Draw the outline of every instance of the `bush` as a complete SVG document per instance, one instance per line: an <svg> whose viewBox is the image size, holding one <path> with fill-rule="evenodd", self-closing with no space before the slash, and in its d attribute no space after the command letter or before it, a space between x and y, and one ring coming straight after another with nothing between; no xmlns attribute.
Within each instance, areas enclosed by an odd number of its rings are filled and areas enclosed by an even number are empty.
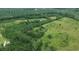
<svg viewBox="0 0 79 59"><path fill-rule="evenodd" d="M47 37L50 39L52 39L52 35L50 33Z"/></svg>

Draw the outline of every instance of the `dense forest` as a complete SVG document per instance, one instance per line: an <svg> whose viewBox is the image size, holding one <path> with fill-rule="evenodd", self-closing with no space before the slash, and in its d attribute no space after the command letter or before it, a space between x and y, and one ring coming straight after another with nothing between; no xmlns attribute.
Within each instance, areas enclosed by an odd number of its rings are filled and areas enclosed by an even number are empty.
<svg viewBox="0 0 79 59"><path fill-rule="evenodd" d="M50 51L67 50L79 50L79 45L78 47L79 41L79 13L79 9L77 8L1 8L0 11L0 50L3 51Z"/></svg>
<svg viewBox="0 0 79 59"><path fill-rule="evenodd" d="M78 8L73 9L75 8L69 8L71 9L65 8L59 8L61 9L53 8L25 8L27 9L23 8L15 8L17 9L13 8L5 8L7 9L3 8L1 9L0 10L0 18L1 20L5 19L3 20L7 19L11 19L16 18L14 19L19 18L37 18L51 16L60 16L69 17L77 19L79 19L78 15L79 15L78 9L79 10Z"/></svg>

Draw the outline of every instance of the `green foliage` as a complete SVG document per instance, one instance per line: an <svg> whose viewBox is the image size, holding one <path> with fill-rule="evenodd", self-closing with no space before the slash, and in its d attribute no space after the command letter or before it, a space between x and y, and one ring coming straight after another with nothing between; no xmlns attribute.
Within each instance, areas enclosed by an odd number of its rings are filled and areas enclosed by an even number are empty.
<svg viewBox="0 0 79 59"><path fill-rule="evenodd" d="M36 11L35 8L1 8L0 11L0 20L3 21L1 20L15 19L25 18L26 19L38 18L52 16L58 16L56 17L61 18L63 16L64 17L68 17L73 18L77 20L79 20L79 16L78 18L79 13L79 9L75 8L74 9L72 8L68 9L70 8L60 8L62 9L54 8L47 8L41 9L43 8L38 9L38 7Z"/></svg>
<svg viewBox="0 0 79 59"><path fill-rule="evenodd" d="M52 35L50 34L49 33L47 37L49 38L47 39L52 39Z"/></svg>
<svg viewBox="0 0 79 59"><path fill-rule="evenodd" d="M0 50L2 50L7 51L5 50L14 51L18 51L22 50L25 51L48 51L52 50L50 51L63 50L79 50L79 45L78 47L79 42L79 38L78 40L79 35L78 30L79 32L79 22L75 20L79 20L78 14L79 16L79 10L77 9L72 9L74 8L69 9L65 8L61 9L56 9L58 8L54 9L50 8L44 9L39 9L35 10L34 8L30 9L18 9L14 8L16 9L0 9L0 20L2 20L4 21L1 21L0 26ZM4 48L3 45L5 40L9 40L10 42L10 44L5 46ZM48 16L54 16L57 18L55 19L54 19ZM22 19L21 21L17 19ZM14 20L9 20L12 19ZM21 22L16 22L19 21ZM53 22L54 21L56 22Z"/></svg>
<svg viewBox="0 0 79 59"><path fill-rule="evenodd" d="M54 22L51 22L50 20L50 22L46 20L41 21L41 24L44 24L42 25L41 26L39 21L37 24L37 21L33 22L29 22L27 25L25 22L19 23L18 24L12 21L9 21L2 23L2 28L3 26L5 30L1 31L2 36L5 37L4 40L5 38L10 41L10 44L5 46L4 48L2 44L0 47L0 51L1 50L7 51L5 50L14 51L22 51L20 50L27 51L51 51L49 50L53 51L60 50L75 49L75 50L77 49L73 47L75 46L73 45L77 44L75 47L78 45L78 38L79 36L75 34L77 34L79 33L77 32L79 28L78 27L79 23L78 25L78 21L74 20L73 20L70 18L63 18ZM74 48L70 48L71 47L72 47ZM73 27L72 25L73 23ZM73 32L74 34L72 34ZM75 29L76 28L78 29ZM74 40L75 39L77 40ZM74 43L75 42L77 43Z"/></svg>

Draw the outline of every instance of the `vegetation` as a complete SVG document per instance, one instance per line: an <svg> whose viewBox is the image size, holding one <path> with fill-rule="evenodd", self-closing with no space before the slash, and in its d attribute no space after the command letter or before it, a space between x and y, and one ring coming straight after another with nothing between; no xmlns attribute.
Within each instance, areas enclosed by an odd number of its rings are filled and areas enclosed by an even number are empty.
<svg viewBox="0 0 79 59"><path fill-rule="evenodd" d="M4 8L0 9L0 50L3 51L50 51L67 50L79 50L79 45L78 47L79 42L79 38L78 40L79 34L79 20L78 22L79 18L78 16L79 14L79 9L74 8L76 9L70 8L72 9L66 9L62 8L60 9L56 8L56 9L43 8L37 9L39 8L34 9L36 8L20 9L21 8L16 9L18 8L14 9L16 8L8 9L9 8L3 9Z"/></svg>

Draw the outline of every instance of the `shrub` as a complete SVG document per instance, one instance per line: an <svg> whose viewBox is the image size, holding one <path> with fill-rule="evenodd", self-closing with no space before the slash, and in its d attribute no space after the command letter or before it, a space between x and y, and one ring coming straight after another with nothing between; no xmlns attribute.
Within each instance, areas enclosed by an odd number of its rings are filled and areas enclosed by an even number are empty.
<svg viewBox="0 0 79 59"><path fill-rule="evenodd" d="M52 35L50 34L46 36L50 39L52 39Z"/></svg>

